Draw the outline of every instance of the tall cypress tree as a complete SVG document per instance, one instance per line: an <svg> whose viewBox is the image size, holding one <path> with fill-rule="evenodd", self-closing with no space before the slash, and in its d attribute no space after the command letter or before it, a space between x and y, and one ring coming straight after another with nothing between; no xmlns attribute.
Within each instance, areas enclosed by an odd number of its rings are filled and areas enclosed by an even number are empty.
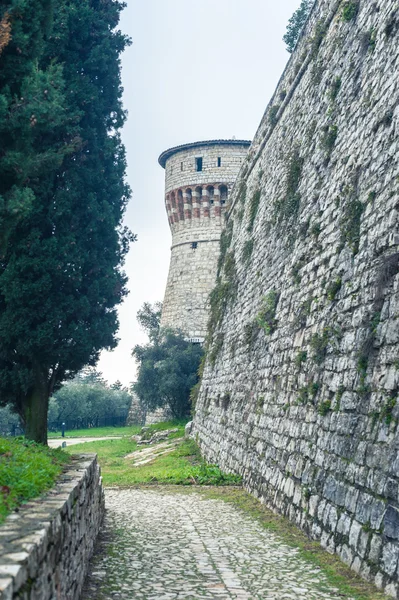
<svg viewBox="0 0 399 600"><path fill-rule="evenodd" d="M0 253L4 250L9 234L16 222L30 210L34 194L32 180L45 172L58 168L66 154L72 150L74 135L67 139L66 125L74 117L66 112L66 100L61 67L54 64L48 65L43 69L39 65L51 27L52 15L52 0L10 0L5 2L0 0ZM64 131L64 140L59 134Z"/></svg>
<svg viewBox="0 0 399 600"><path fill-rule="evenodd" d="M49 128L46 115L38 116L34 127L43 126L43 142L50 140L52 149L67 148L55 170L52 155L48 169L43 169L31 181L32 192L31 209L12 230L0 268L0 403L12 402L23 419L27 438L44 443L47 439L47 413L49 397L65 379L70 378L86 364L94 365L101 349L115 347L117 325L116 307L126 294L126 277L120 269L129 244L135 237L120 225L130 191L124 180L126 165L124 150L118 133L126 117L121 104L120 55L128 41L116 28L123 5L115 0L68 0L58 5L51 34L46 41L38 68L47 74L52 68L62 75L63 86L57 88L62 96L61 122Z"/></svg>

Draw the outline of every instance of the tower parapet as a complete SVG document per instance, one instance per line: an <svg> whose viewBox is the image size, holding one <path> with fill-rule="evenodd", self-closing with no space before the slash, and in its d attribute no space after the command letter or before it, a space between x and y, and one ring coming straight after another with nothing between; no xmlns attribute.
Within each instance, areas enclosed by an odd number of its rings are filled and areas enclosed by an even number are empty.
<svg viewBox="0 0 399 600"><path fill-rule="evenodd" d="M221 233L224 227L224 214L228 206L230 192L246 155L251 142L243 140L214 140L193 143L175 147L163 152L159 158L159 163L165 170L165 199L166 209L172 234L171 259L162 312L161 325L181 330L192 342L204 342L208 315L208 297L215 283Z"/></svg>

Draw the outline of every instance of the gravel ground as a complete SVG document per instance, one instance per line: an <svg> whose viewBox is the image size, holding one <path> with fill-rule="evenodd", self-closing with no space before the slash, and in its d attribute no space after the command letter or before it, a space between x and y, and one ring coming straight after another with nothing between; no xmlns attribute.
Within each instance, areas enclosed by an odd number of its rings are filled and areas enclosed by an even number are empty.
<svg viewBox="0 0 399 600"><path fill-rule="evenodd" d="M331 588L320 570L302 558L297 550L286 545L274 534L264 529L256 520L221 500L205 499L199 494L170 493L157 489L106 489L107 517L81 600L138 599L144 600L201 599L278 600L337 600L337 590Z"/></svg>

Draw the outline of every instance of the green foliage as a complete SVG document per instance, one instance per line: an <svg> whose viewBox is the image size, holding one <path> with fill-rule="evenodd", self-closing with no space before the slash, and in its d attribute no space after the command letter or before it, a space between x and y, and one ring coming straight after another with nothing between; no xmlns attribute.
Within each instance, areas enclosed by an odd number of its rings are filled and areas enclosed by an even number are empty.
<svg viewBox="0 0 399 600"><path fill-rule="evenodd" d="M282 39L286 44L286 48L289 53L293 52L296 46L303 28L309 15L315 0L301 0L300 7L297 9L289 20L286 32Z"/></svg>
<svg viewBox="0 0 399 600"><path fill-rule="evenodd" d="M238 193L238 198L241 203L244 204L246 200L247 192L247 185L245 181L242 181L239 188Z"/></svg>
<svg viewBox="0 0 399 600"><path fill-rule="evenodd" d="M136 317L138 322L141 327L147 334L151 340L156 339L159 333L160 327L160 323L162 311L162 302L156 302L152 305L146 301L141 308L137 313Z"/></svg>
<svg viewBox="0 0 399 600"><path fill-rule="evenodd" d="M331 409L331 402L332 401L328 400L321 403L320 404L318 408L318 413L323 416L326 416Z"/></svg>
<svg viewBox="0 0 399 600"><path fill-rule="evenodd" d="M276 329L277 323L275 316L280 294L274 290L271 290L267 295L263 297L262 302L262 306L256 318L259 327L265 331L266 335L270 335Z"/></svg>
<svg viewBox="0 0 399 600"><path fill-rule="evenodd" d="M310 342L310 347L313 353L312 358L316 364L320 364L324 361L326 354L329 341L331 333L329 328L325 327L322 331L322 334L316 333L312 335Z"/></svg>
<svg viewBox="0 0 399 600"><path fill-rule="evenodd" d="M209 359L212 366L214 366L216 362L216 360L223 346L224 340L224 334L222 333L218 333L215 340L213 342L211 349L209 353Z"/></svg>
<svg viewBox="0 0 399 600"><path fill-rule="evenodd" d="M330 301L334 301L336 297L342 286L342 282L341 278L339 278L332 282L331 282L327 288L327 297Z"/></svg>
<svg viewBox="0 0 399 600"><path fill-rule="evenodd" d="M209 343L211 342L214 331L220 322L225 312L230 301L234 300L236 295L237 281L236 265L233 251L226 253L224 264L223 274L218 276L216 284L210 295L210 313L208 321L208 329Z"/></svg>
<svg viewBox="0 0 399 600"><path fill-rule="evenodd" d="M252 196L251 199L249 209L249 219L247 229L248 232L252 232L255 220L258 210L260 202L261 196L261 192L260 190L256 190Z"/></svg>
<svg viewBox="0 0 399 600"><path fill-rule="evenodd" d="M127 294L126 277L121 269L129 244L134 238L121 224L130 191L124 180L126 160L119 133L126 117L121 102L120 55L129 41L116 28L123 5L119 2L83 3L77 0L61 1L53 15L50 2L24 1L14 4L12 40L0 56L0 136L2 143L0 158L0 212L13 202L20 207L17 222L7 228L7 238L0 267L0 404L13 403L23 421L27 438L46 443L47 433L47 411L49 397L64 380L71 378L86 365L94 365L102 349L116 347L117 306Z"/></svg>
<svg viewBox="0 0 399 600"><path fill-rule="evenodd" d="M194 413L199 394L202 382L202 379L204 371L207 354L208 353L204 352L201 358L199 366L197 372L198 380L196 384L192 388L190 392L190 400L192 411Z"/></svg>
<svg viewBox="0 0 399 600"><path fill-rule="evenodd" d="M305 351L299 351L295 358L295 366L300 369L303 363L306 362L307 358L307 352Z"/></svg>
<svg viewBox="0 0 399 600"><path fill-rule="evenodd" d="M330 156L332 152L338 136L338 127L335 125L328 125L325 129L321 142L323 147L326 152L328 157Z"/></svg>
<svg viewBox="0 0 399 600"><path fill-rule="evenodd" d="M217 272L220 274L222 268L226 257L226 255L231 243L233 234L233 221L230 220L225 228L222 232L220 240L220 252L218 260L218 268Z"/></svg>
<svg viewBox="0 0 399 600"><path fill-rule="evenodd" d="M311 48L310 53L312 58L315 59L317 56L319 49L326 34L327 30L326 24L323 20L319 20L316 24L315 31L314 29L314 34L311 41Z"/></svg>
<svg viewBox="0 0 399 600"><path fill-rule="evenodd" d="M300 273L301 269L306 265L305 260L302 258L293 265L291 269L291 275L293 278L294 284L299 285L301 281L301 277Z"/></svg>
<svg viewBox="0 0 399 600"><path fill-rule="evenodd" d="M340 89L341 89L342 81L341 77L336 77L333 82L330 89L330 98L332 102L335 102L339 93Z"/></svg>
<svg viewBox="0 0 399 600"><path fill-rule="evenodd" d="M12 406L8 405L0 408L0 436L6 436L13 432L20 433L20 432L16 430L20 428L20 420L17 414L12 411Z"/></svg>
<svg viewBox="0 0 399 600"><path fill-rule="evenodd" d="M190 414L190 391L198 381L198 370L204 350L200 345L187 342L181 334L168 330L160 330L158 337L145 346L136 345L132 353L138 364L138 371L137 382L132 386L139 398L142 405L149 410L153 410L159 407L169 407L175 418L182 418Z"/></svg>
<svg viewBox="0 0 399 600"><path fill-rule="evenodd" d="M245 242L243 248L242 254L242 258L243 262L249 262L252 255L253 250L254 246L254 241L255 240L251 239Z"/></svg>
<svg viewBox="0 0 399 600"><path fill-rule="evenodd" d="M301 304L295 318L294 327L298 328L302 328L306 326L307 319L310 314L311 306L314 298L309 298Z"/></svg>
<svg viewBox="0 0 399 600"><path fill-rule="evenodd" d="M381 412L381 417L385 422L386 425L390 425L393 419L393 412L396 406L397 402L397 398L395 395L391 395L387 400Z"/></svg>
<svg viewBox="0 0 399 600"><path fill-rule="evenodd" d="M276 202L275 209L277 220L280 221L294 217L298 213L301 199L300 194L298 190L302 175L304 159L299 156L299 151L296 147L289 157L287 169L285 195Z"/></svg>
<svg viewBox="0 0 399 600"><path fill-rule="evenodd" d="M75 377L72 381L68 382L51 397L49 405L49 425L70 420L77 421L81 420L86 422L88 419L90 426L95 427L99 419L113 417L127 418L132 399L131 393L119 383L110 386L102 377L102 375L93 369L86 369Z"/></svg>
<svg viewBox="0 0 399 600"><path fill-rule="evenodd" d="M272 128L274 128L278 122L277 115L280 108L280 105L274 105L270 107L268 115L269 122Z"/></svg>
<svg viewBox="0 0 399 600"><path fill-rule="evenodd" d="M259 324L257 320L249 322L244 326L244 337L243 335L244 344L251 348L255 340L259 330Z"/></svg>
<svg viewBox="0 0 399 600"><path fill-rule="evenodd" d="M60 450L52 450L48 448L20 438L6 439L0 437L0 523L4 520L5 516L22 503L38 496L50 488L61 473L63 466L70 458Z"/></svg>
<svg viewBox="0 0 399 600"><path fill-rule="evenodd" d="M348 22L356 18L359 8L359 2L355 0L349 0L345 2L344 3L342 9L341 17L343 21Z"/></svg>
<svg viewBox="0 0 399 600"><path fill-rule="evenodd" d="M113 440L94 442L71 447L69 452L97 452L101 466L103 479L106 486L126 486L142 484L198 485L219 486L240 485L242 480L239 475L223 473L219 467L207 463L202 459L199 449L193 440L179 440L176 449L169 454L156 456L150 463L133 468L130 460L125 459L126 455L137 449L137 444L127 437L126 437L120 440ZM179 426L179 437L184 436L184 423L181 427L181 422L171 422L163 424L167 429ZM151 432L160 430L160 426L151 426Z"/></svg>
<svg viewBox="0 0 399 600"><path fill-rule="evenodd" d="M310 230L311 235L317 239L321 232L321 226L319 222L314 222L311 227Z"/></svg>
<svg viewBox="0 0 399 600"><path fill-rule="evenodd" d="M377 31L374 29L370 29L362 34L361 39L361 44L364 51L365 52L374 52L376 45Z"/></svg>
<svg viewBox="0 0 399 600"><path fill-rule="evenodd" d="M348 244L355 256L359 250L360 236L361 219L364 209L363 204L357 199L349 199L345 207L340 229L341 229L341 244L343 245Z"/></svg>
<svg viewBox="0 0 399 600"><path fill-rule="evenodd" d="M300 404L314 403L314 400L319 390L319 384L315 382L311 381L307 385L299 389L298 402Z"/></svg>

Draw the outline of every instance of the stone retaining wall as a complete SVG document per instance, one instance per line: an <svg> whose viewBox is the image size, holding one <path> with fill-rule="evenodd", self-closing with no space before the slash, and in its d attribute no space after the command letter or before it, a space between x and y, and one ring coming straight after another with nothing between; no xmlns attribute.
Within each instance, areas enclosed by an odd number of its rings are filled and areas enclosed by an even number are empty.
<svg viewBox="0 0 399 600"><path fill-rule="evenodd" d="M194 431L205 457L225 470L242 474L246 487L268 504L287 516L363 576L394 597L399 597L398 571L399 545L399 230L399 8L397 0L318 0L263 118L231 196L232 205L223 241L224 261L212 303L210 327L211 342L194 420Z"/></svg>
<svg viewBox="0 0 399 600"><path fill-rule="evenodd" d="M42 498L31 501L9 516L0 528L0 600L79 600L88 565L104 515L104 498L99 467L95 454L73 456L71 468L62 475L54 488Z"/></svg>

